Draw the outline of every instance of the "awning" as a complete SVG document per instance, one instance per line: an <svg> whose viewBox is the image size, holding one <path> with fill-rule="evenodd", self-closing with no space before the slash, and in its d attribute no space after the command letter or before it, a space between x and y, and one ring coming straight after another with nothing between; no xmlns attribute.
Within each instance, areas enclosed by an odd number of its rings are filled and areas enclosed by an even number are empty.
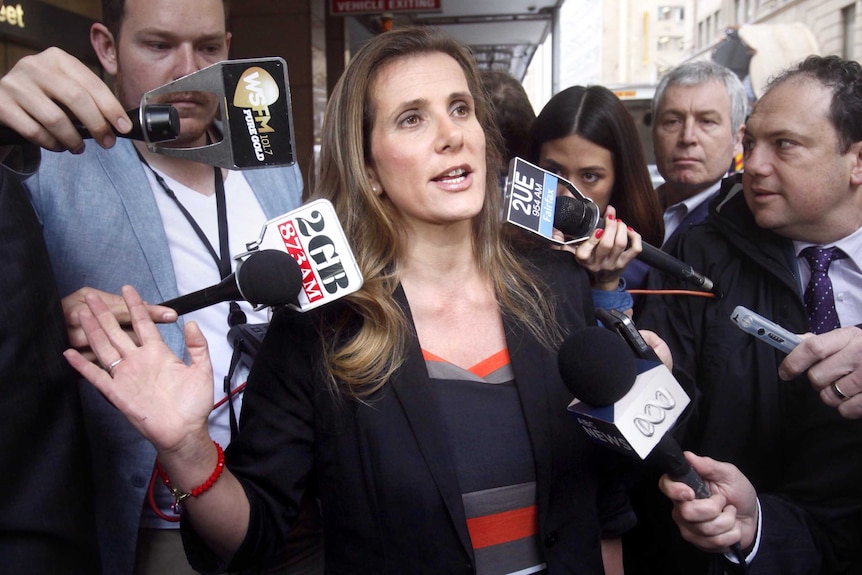
<svg viewBox="0 0 862 575"><path fill-rule="evenodd" d="M413 24L437 26L472 49L481 68L488 69L506 70L518 79L522 80L536 50L551 32L553 11L562 6L564 0L441 0L441 10L437 12L392 14L395 25ZM367 15L360 18L366 27L373 31L380 19L380 15Z"/></svg>

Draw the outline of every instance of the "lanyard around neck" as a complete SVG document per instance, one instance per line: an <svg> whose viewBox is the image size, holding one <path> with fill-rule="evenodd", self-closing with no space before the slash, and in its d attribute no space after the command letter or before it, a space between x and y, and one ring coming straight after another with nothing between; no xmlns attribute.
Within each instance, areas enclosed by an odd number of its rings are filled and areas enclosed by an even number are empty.
<svg viewBox="0 0 862 575"><path fill-rule="evenodd" d="M141 161L153 174L157 182L167 195L172 199L188 222L215 262L222 280L231 274L231 261L228 236L228 228L224 181L219 167L214 167L214 177L219 245L219 253L217 253L199 225L191 214L182 203L160 174L153 169L139 153Z"/></svg>
<svg viewBox="0 0 862 575"><path fill-rule="evenodd" d="M192 215L182 204L174 192L167 184L163 177L150 166L139 152L137 153L141 161L153 174L157 182L178 207L212 257L219 271L220 277L225 280L231 273L231 262L228 241L228 228L224 181L219 167L214 167L214 176L219 242L219 250L218 254ZM231 436L232 440L238 432L235 409L231 389L232 378L240 358L239 345L234 350L228 372L224 379L224 389L228 402ZM237 302L233 301L229 303L229 311L227 321L230 326L246 323L245 313L240 309Z"/></svg>

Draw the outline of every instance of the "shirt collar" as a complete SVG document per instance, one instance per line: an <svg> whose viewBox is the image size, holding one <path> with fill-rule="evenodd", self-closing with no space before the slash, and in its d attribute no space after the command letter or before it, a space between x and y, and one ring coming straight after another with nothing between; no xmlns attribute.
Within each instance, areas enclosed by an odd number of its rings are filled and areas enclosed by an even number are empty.
<svg viewBox="0 0 862 575"><path fill-rule="evenodd" d="M666 211L672 210L675 211L681 210L686 214L693 210L704 201L711 197L715 193L720 189L722 179L718 181L702 191L682 201L667 207Z"/></svg>
<svg viewBox="0 0 862 575"><path fill-rule="evenodd" d="M848 259L859 269L862 269L862 226L859 229L847 236L835 242L824 245L794 240L793 243L797 259L805 248L813 246L824 247L830 247L834 246L839 248L846 254Z"/></svg>

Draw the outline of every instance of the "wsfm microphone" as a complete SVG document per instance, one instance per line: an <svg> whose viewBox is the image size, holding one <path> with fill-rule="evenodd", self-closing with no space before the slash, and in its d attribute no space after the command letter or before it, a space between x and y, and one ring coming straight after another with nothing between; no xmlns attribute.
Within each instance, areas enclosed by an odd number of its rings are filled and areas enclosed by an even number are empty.
<svg viewBox="0 0 862 575"><path fill-rule="evenodd" d="M718 295L712 280L694 270L689 264L670 255L650 244L643 242L643 248L641 253L637 255L637 259L642 261L651 267L670 274L675 277L692 283L705 290ZM568 235L583 235L583 230L585 223L593 220L594 216L592 212L595 206L568 196L558 196L556 200L554 218L554 227ZM596 227L603 228L603 221L600 217Z"/></svg>
<svg viewBox="0 0 862 575"><path fill-rule="evenodd" d="M681 449L669 431L689 402L689 398L667 368L659 362L636 358L629 346L609 329L592 326L574 332L568 336L561 346L558 359L560 373L565 384L576 398L568 408L588 435L594 440L607 447L630 454L635 454L642 460L655 466L674 480L686 483L692 488L698 498L709 498L709 489L685 458Z"/></svg>
<svg viewBox="0 0 862 575"><path fill-rule="evenodd" d="M135 140L153 142L163 142L176 139L180 131L180 120L178 111L171 104L152 104L126 112L132 121L132 128L130 132L123 134L116 132L117 136ZM28 140L17 132L6 126L0 126L0 145L18 145L28 143ZM90 133L78 120L73 120L73 125L82 138L93 138Z"/></svg>
<svg viewBox="0 0 862 575"><path fill-rule="evenodd" d="M295 303L302 284L302 273L296 261L287 252L271 249L251 252L246 260L238 262L236 271L228 276L218 284L159 304L176 310L180 316L224 301L247 301L253 305L279 306Z"/></svg>

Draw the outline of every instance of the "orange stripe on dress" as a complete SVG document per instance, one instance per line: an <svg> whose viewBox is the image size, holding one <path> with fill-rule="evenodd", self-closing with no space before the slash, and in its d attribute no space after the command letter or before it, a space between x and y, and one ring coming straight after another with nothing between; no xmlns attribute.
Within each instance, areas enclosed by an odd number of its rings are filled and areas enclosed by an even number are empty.
<svg viewBox="0 0 862 575"><path fill-rule="evenodd" d="M510 358L507 349L503 349L474 365L468 371L479 377L483 378L500 368L510 364ZM449 361L423 348L421 351L425 361L445 363L450 363Z"/></svg>
<svg viewBox="0 0 862 575"><path fill-rule="evenodd" d="M537 531L537 506L531 506L485 516L468 519L467 525L474 550L506 543L535 535Z"/></svg>
<svg viewBox="0 0 862 575"><path fill-rule="evenodd" d="M510 363L510 359L507 348L502 350L471 367L469 371L475 375L483 378L500 368Z"/></svg>
<svg viewBox="0 0 862 575"><path fill-rule="evenodd" d="M447 363L444 359L424 349L421 349L422 354L425 361L429 361Z"/></svg>

